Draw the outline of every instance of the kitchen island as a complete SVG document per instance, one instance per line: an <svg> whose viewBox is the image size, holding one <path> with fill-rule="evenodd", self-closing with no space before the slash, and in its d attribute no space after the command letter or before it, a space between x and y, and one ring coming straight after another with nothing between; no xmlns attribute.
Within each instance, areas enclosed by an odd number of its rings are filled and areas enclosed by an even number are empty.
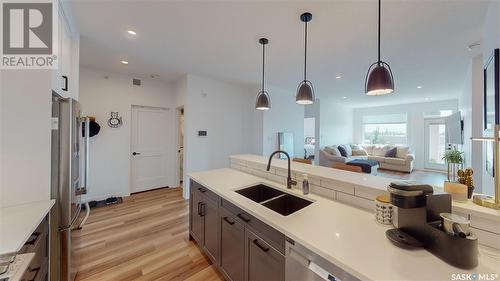
<svg viewBox="0 0 500 281"><path fill-rule="evenodd" d="M341 269L354 278L365 280L451 280L455 274L499 274L500 264L499 251L480 246L479 265L471 270L463 270L449 265L424 249L406 250L394 246L385 236L385 231L390 228L376 223L371 212L312 194L305 196L295 189L287 189L284 185L253 175L232 169L222 169L200 172L189 174L192 180L221 198L259 220L285 236L289 239L301 245ZM314 202L308 206L286 217L235 192L240 189L259 184L264 184ZM285 259L289 258L285 251Z"/></svg>

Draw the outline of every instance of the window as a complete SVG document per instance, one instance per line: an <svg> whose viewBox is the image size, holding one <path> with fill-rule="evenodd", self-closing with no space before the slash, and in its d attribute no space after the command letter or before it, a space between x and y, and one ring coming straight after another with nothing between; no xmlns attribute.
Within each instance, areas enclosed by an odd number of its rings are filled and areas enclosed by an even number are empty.
<svg viewBox="0 0 500 281"><path fill-rule="evenodd" d="M386 115L381 115L363 116L363 142L369 144L407 144L407 114L388 114Z"/></svg>

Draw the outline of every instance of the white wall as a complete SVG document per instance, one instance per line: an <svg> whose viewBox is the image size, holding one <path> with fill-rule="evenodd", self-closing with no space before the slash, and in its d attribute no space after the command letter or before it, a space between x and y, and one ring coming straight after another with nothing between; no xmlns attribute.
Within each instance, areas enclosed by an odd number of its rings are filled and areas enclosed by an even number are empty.
<svg viewBox="0 0 500 281"><path fill-rule="evenodd" d="M483 168L483 144L480 142L473 142L469 139L473 136L481 136L483 129L483 77L482 66L483 62L482 55L478 55L472 59L471 63L468 70L461 95L460 94L458 105L461 112L464 123L464 141L463 150L465 153L465 165L468 167L472 167L475 172L474 175L474 183L482 183L483 173L476 171L481 171ZM476 192L482 192L481 184L476 184Z"/></svg>
<svg viewBox="0 0 500 281"><path fill-rule="evenodd" d="M304 137L309 136L315 136L315 118L313 117L306 118L308 117L304 118Z"/></svg>
<svg viewBox="0 0 500 281"><path fill-rule="evenodd" d="M170 128L172 139L170 143L175 144L176 133L175 129L175 106L176 98L172 87L160 81L149 79L142 79L142 86L132 86L132 77L83 67L80 70L80 101L84 115L94 116L101 127L99 134L91 138L90 148L91 146L88 194L84 197L84 201L93 200L100 200L112 196L126 196L130 194L131 121L131 105L137 105L169 108L169 113L171 124ZM171 161L168 172L170 181L169 186L177 186L175 175L177 166L175 154L176 148L173 144L171 148ZM111 111L117 111L122 118L124 124L118 128L110 128L107 124Z"/></svg>
<svg viewBox="0 0 500 281"><path fill-rule="evenodd" d="M500 48L500 1L491 1L490 5L486 14L483 29L482 51L483 65L489 58L495 48ZM485 143L477 144L472 147L472 153L476 153L482 155L481 164L482 178L480 182L482 183L481 188L481 192L492 195L494 192L494 178L486 172L485 161L484 162L485 157L486 145L492 145ZM482 102L482 91L480 95L479 93L474 93L474 99L478 99ZM483 110L478 108L477 113L473 112L474 116L480 115L482 119ZM482 132L482 122L481 125L481 129L475 127L472 129L478 133Z"/></svg>
<svg viewBox="0 0 500 281"><path fill-rule="evenodd" d="M184 170L186 175L184 179L187 187L189 181L187 175L192 172L218 168L229 167L229 155L247 153L261 154L261 148L260 143L262 139L261 127L262 119L262 114L254 109L255 96L256 92L252 90L241 86L218 81L193 75L187 75L187 86L185 96L185 136L184 143L185 161ZM198 130L207 130L207 137L198 137ZM184 194L187 199L188 195L189 188L186 188Z"/></svg>
<svg viewBox="0 0 500 281"><path fill-rule="evenodd" d="M286 132L293 133L294 137L294 155L297 157L303 157L304 153L304 106L296 104L295 99L295 93L282 90L271 86L268 90L271 100L271 106L270 110L263 112L263 147L262 152L264 156L270 155L273 151L277 150L278 147L277 132Z"/></svg>
<svg viewBox="0 0 500 281"><path fill-rule="evenodd" d="M458 111L458 100L448 100L446 101L440 101L408 104L385 106L362 108L358 108L354 109L354 143L362 143L363 128L362 117L364 115L391 114L394 113L406 113L408 118L407 131L408 144L415 154L415 169L424 169L424 113L442 110L449 110Z"/></svg>
<svg viewBox="0 0 500 281"><path fill-rule="evenodd" d="M337 103L332 99L328 99L322 98L320 104L320 134L319 147L323 147L328 145L341 144L348 144L353 142L353 112L352 108Z"/></svg>
<svg viewBox="0 0 500 281"><path fill-rule="evenodd" d="M51 114L51 101L52 93L50 70L0 70L0 77L0 207L11 206L30 202L50 199L50 169L51 157L50 152L51 124L50 120Z"/></svg>

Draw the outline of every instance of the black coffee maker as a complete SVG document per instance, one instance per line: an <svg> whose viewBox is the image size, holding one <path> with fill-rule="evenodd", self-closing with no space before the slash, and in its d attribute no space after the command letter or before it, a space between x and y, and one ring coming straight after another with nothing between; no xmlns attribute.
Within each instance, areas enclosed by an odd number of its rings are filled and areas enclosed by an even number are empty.
<svg viewBox="0 0 500 281"><path fill-rule="evenodd" d="M442 219L440 214L445 213L451 213L451 195L447 193L434 193L432 186L418 183L413 181L396 181L389 184L388 188L391 204L394 205L393 223L395 229L386 230L386 235L391 242L400 247L407 248L423 247L446 262L454 266L466 269L470 269L476 267L478 262L478 244L477 237L471 232L466 235L456 235L450 234L443 229Z"/></svg>

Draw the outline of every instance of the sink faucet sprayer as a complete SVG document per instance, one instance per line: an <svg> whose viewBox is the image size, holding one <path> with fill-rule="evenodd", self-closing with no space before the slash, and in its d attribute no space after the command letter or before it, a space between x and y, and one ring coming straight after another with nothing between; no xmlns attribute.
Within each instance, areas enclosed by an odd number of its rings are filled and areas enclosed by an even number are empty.
<svg viewBox="0 0 500 281"><path fill-rule="evenodd" d="M269 157L267 168L267 171L269 171L271 166L271 162L274 155L280 153L282 153L287 157L288 161L288 171L287 184L287 188L290 189L292 188L292 185L296 185L297 183L296 181L292 180L291 175L291 160L289 155L287 152L279 150L273 152Z"/></svg>

